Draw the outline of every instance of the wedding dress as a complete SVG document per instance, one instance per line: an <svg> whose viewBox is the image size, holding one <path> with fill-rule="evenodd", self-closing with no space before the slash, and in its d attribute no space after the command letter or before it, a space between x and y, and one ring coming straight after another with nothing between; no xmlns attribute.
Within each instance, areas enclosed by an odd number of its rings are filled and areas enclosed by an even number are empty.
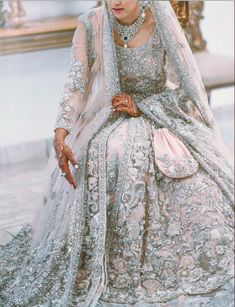
<svg viewBox="0 0 235 307"><path fill-rule="evenodd" d="M79 170L72 171L79 186L75 192L61 176L58 166L52 173L49 191L43 203L51 206L41 223L42 232L36 233L33 245L31 241L31 225L26 225L0 252L0 306L95 306L99 307L110 306L233 306L233 248L233 205L231 199L231 176L226 176L233 168L214 145L219 137L205 123L201 113L188 99L181 87L172 89L167 86L168 65L166 49L157 25L149 39L142 45L130 49L115 45L117 64L116 68L119 74L121 91L133 96L143 114L135 118L126 114L110 116L110 107L102 108L101 120L97 122L85 156L81 154L78 158ZM74 76L71 88L66 87L55 127L63 127L72 133L69 101L78 97L77 88L84 90L78 63L73 59L70 77ZM100 13L102 8L91 10L80 17L80 21L91 32L89 19ZM89 62L95 61L95 57L90 56ZM213 163L213 153L218 162ZM219 169L220 162L225 171ZM75 83L79 78L80 84Z"/></svg>

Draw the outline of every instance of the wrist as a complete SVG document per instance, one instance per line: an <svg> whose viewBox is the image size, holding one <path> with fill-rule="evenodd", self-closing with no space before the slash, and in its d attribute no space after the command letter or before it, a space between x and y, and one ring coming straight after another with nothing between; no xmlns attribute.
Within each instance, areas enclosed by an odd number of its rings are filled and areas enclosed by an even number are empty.
<svg viewBox="0 0 235 307"><path fill-rule="evenodd" d="M68 131L66 129L62 128L56 128L54 131L55 135L54 138L54 142L55 140L58 141L63 141L63 143L65 139L68 134Z"/></svg>
<svg viewBox="0 0 235 307"><path fill-rule="evenodd" d="M138 112L135 112L134 117L139 117L142 113L140 111L136 111Z"/></svg>
<svg viewBox="0 0 235 307"><path fill-rule="evenodd" d="M142 113L137 106L135 102L134 107L133 116L136 117L140 116Z"/></svg>

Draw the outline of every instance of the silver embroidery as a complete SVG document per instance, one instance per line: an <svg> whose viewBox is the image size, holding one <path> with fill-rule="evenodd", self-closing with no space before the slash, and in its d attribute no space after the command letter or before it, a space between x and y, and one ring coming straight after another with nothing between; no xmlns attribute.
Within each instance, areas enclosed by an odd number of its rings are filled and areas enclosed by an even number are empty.
<svg viewBox="0 0 235 307"><path fill-rule="evenodd" d="M75 56L75 49L73 45L71 48L71 61L68 78L64 88L60 103L57 117L56 122L54 129L59 128L65 128L71 134L75 113L75 109L73 103L73 97L74 93L79 92L80 100L84 93L86 85L88 81L87 71L84 64L77 60Z"/></svg>
<svg viewBox="0 0 235 307"><path fill-rule="evenodd" d="M97 306L95 307L130 306L147 307L165 303L170 306L203 305L220 306L232 304L233 253L234 249L233 234L234 222L231 193L233 183L215 161L220 161L229 174L229 165L213 145L216 141L216 135L198 119L188 116L187 111L179 107L189 100L180 88L173 90L165 89L165 85L164 48L156 36L141 48L117 51L118 71L112 61L112 56L107 54L106 71L108 75L107 85L108 97L119 91L118 72L121 76L121 87L136 97L139 108L145 113L136 119L123 114L110 119L111 109L107 108L102 111L102 118L94 124L92 136L78 163L80 167L79 172L72 170L79 187L73 195L66 185L60 183L60 171L53 173L49 197L44 201L49 206L57 202L51 214L54 222L63 225L63 217L69 215L69 233L61 240L45 240L41 245L30 250L31 228L27 225L5 246L0 248L0 306L9 307L46 307L53 306L74 307ZM152 131L165 126L172 131L182 140L199 164L199 171L191 177L175 179L166 176L155 166ZM70 94L83 90L85 83L76 81L82 76L78 62L71 70L71 78L68 86ZM62 105L62 112L65 116L64 124L69 130L72 108L66 100ZM112 36L106 32L104 43L108 46L111 42ZM54 192L54 186L61 184L58 194ZM153 65L148 65L148 60L152 57ZM128 51L132 56L131 60L127 58Z"/></svg>

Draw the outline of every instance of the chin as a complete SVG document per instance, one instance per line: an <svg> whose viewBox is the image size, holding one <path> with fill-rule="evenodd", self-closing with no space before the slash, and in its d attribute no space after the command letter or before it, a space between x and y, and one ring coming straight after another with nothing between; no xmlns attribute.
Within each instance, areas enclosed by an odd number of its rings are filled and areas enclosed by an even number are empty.
<svg viewBox="0 0 235 307"><path fill-rule="evenodd" d="M125 14L119 14L117 15L113 15L117 18L116 19L120 21L125 20L127 19L127 15Z"/></svg>
<svg viewBox="0 0 235 307"><path fill-rule="evenodd" d="M126 12L124 11L117 13L113 12L113 13L116 18L120 20L126 18L127 16Z"/></svg>
<svg viewBox="0 0 235 307"><path fill-rule="evenodd" d="M123 22L121 21L125 20L125 17L115 16L118 21Z"/></svg>

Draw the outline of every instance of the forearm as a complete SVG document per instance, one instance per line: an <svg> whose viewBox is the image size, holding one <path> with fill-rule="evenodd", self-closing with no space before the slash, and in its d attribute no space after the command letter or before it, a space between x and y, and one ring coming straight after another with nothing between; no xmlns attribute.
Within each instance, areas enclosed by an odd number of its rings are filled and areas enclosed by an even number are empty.
<svg viewBox="0 0 235 307"><path fill-rule="evenodd" d="M56 121L54 127L54 133L57 129L62 128L66 131L58 130L59 135L65 138L67 135L67 133L71 133L82 110L83 106L83 100L85 92L86 91L89 78L89 69L88 58L87 41L88 41L86 25L82 20L78 19L78 25L73 37L71 49L71 56L70 65L67 78L65 83L57 113Z"/></svg>

